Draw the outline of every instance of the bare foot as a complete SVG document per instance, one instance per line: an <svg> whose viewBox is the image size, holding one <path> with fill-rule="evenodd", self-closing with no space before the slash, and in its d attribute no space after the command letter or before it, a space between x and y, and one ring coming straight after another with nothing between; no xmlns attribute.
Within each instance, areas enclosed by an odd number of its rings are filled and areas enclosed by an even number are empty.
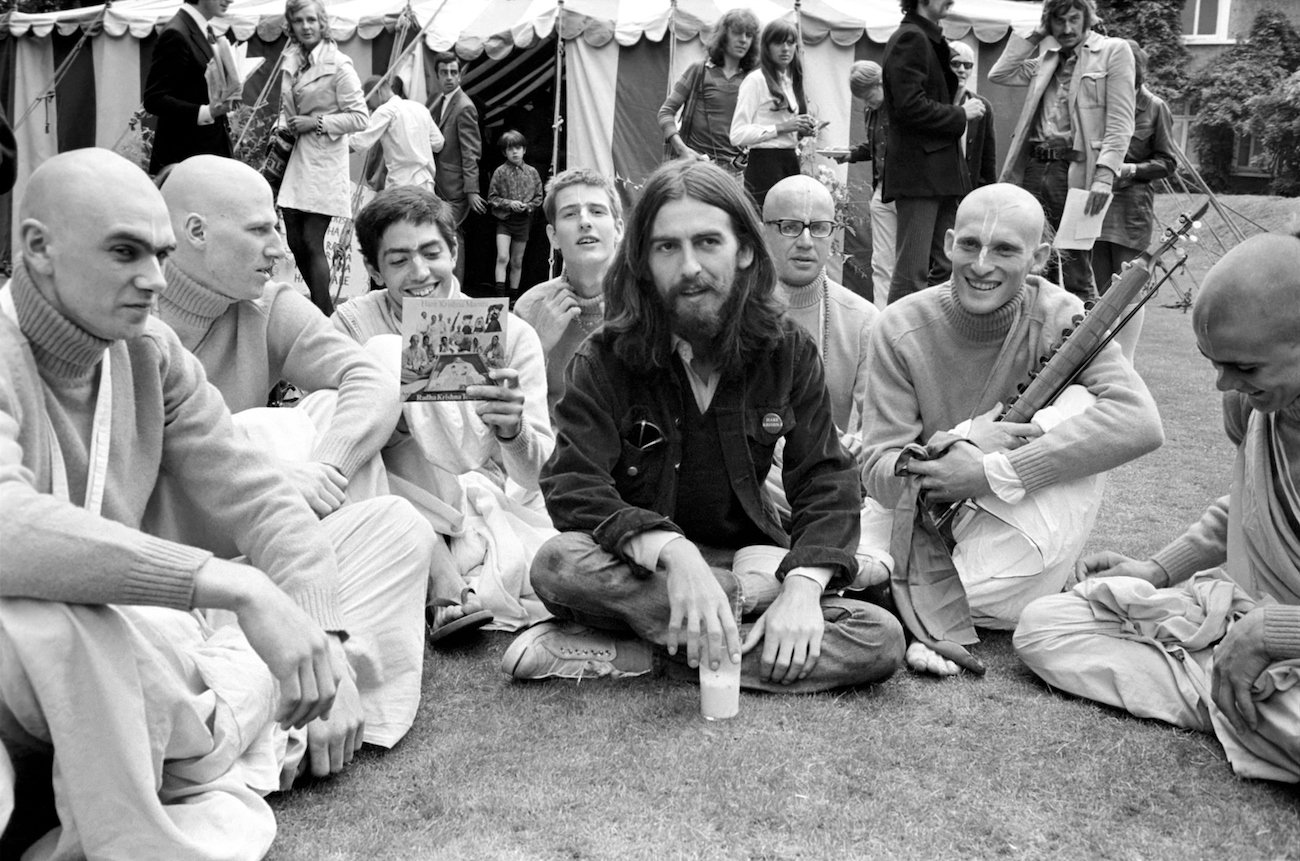
<svg viewBox="0 0 1300 861"><path fill-rule="evenodd" d="M939 676L955 676L961 671L957 664L950 660L946 659L924 644L918 641L913 641L908 647L906 653L906 663L913 671L933 674Z"/></svg>

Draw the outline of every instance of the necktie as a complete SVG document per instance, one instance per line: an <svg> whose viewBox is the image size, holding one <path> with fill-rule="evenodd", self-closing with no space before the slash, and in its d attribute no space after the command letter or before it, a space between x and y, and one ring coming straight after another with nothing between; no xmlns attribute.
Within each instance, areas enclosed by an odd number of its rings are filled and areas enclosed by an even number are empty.
<svg viewBox="0 0 1300 861"><path fill-rule="evenodd" d="M215 45L217 41L217 37L214 31L210 25L206 27L206 32L207 40L210 45Z"/></svg>

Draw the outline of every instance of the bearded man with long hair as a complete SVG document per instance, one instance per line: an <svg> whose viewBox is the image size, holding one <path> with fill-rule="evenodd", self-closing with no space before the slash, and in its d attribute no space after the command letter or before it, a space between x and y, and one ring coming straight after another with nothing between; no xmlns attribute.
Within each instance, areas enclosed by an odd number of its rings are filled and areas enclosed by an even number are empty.
<svg viewBox="0 0 1300 861"><path fill-rule="evenodd" d="M741 686L772 691L812 691L884 680L901 664L902 630L892 615L872 604L837 597L829 591L854 585L860 491L852 461L838 441L818 349L809 334L783 318L774 295L776 276L757 213L738 184L717 166L695 160L665 164L648 180L605 281L605 324L582 345L567 369L565 393L556 406L557 446L540 479L549 512L561 534L541 547L530 571L533 587L557 619L524 631L504 654L503 670L517 679L619 677L649 673L659 648L676 657L683 644L689 666L741 663ZM763 486L777 443L782 443L791 517L782 523Z"/></svg>

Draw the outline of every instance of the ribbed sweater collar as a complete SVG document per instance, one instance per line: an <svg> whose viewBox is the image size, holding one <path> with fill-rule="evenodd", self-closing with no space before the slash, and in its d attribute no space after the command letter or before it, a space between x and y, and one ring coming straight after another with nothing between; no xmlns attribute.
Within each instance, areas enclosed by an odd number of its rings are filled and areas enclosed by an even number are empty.
<svg viewBox="0 0 1300 861"><path fill-rule="evenodd" d="M803 286L796 286L790 285L783 281L780 282L788 306L792 309L799 309L812 307L820 303L827 277L824 268L813 281Z"/></svg>
<svg viewBox="0 0 1300 861"><path fill-rule="evenodd" d="M580 317L585 318L603 318L604 310L603 294L590 297L577 296L575 293L575 298L580 310Z"/></svg>
<svg viewBox="0 0 1300 861"><path fill-rule="evenodd" d="M236 301L211 289L184 272L169 258L164 263L164 273L168 287L159 297L159 305L169 321L174 321L173 325L190 326L205 330Z"/></svg>
<svg viewBox="0 0 1300 861"><path fill-rule="evenodd" d="M970 314L956 298L952 282L934 289L941 289L940 306L945 317L957 333L971 341L979 343L995 342L1005 339L1020 309L1024 306L1027 290L1023 287L1016 296L995 311L981 315Z"/></svg>
<svg viewBox="0 0 1300 861"><path fill-rule="evenodd" d="M20 328L30 345L38 365L49 375L72 382L82 381L91 376L111 341L102 339L82 329L57 310L37 289L31 280L24 262L15 267L11 283L11 289Z"/></svg>

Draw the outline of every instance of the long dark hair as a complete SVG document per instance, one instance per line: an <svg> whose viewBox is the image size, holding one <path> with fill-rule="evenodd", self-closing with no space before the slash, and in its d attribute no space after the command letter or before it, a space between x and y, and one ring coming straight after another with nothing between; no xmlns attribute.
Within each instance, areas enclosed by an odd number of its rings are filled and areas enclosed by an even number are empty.
<svg viewBox="0 0 1300 861"><path fill-rule="evenodd" d="M782 310L775 297L776 271L763 239L760 217L739 183L715 164L691 160L673 160L661 166L649 177L627 223L626 234L604 279L605 332L612 337L614 355L633 368L645 372L668 367L672 355L671 320L651 275L649 256L654 222L661 208L669 202L690 198L721 209L729 216L730 226L741 248L752 252L751 266L738 270L723 315L723 328L718 337L716 359L723 375L741 371L751 359L774 346L783 332Z"/></svg>
<svg viewBox="0 0 1300 861"><path fill-rule="evenodd" d="M734 31L749 35L751 39L750 49L740 61L739 67L742 72L749 72L758 65L759 59L758 35L759 29L758 19L751 10L740 8L736 8L727 11L717 22L705 46L707 55L714 65L719 67L723 66L730 32Z"/></svg>
<svg viewBox="0 0 1300 861"><path fill-rule="evenodd" d="M777 110L784 108L800 114L806 113L806 100L803 87L802 60L799 48L799 34L793 23L784 19L775 19L767 24L763 29L760 40L759 63L769 91L774 100L774 105ZM797 46L788 69L791 79L792 87L798 103L797 110L789 104L779 78L780 70L777 69L770 56L769 44L791 42Z"/></svg>

